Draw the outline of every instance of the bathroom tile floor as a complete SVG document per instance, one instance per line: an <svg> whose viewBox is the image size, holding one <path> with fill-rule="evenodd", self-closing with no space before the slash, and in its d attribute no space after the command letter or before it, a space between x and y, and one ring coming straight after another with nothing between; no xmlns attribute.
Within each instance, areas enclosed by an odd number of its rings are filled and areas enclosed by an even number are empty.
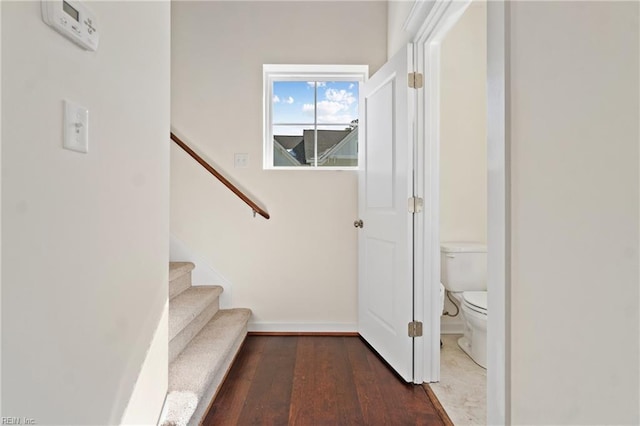
<svg viewBox="0 0 640 426"><path fill-rule="evenodd" d="M430 386L455 426L475 425L486 425L486 370L477 365L458 345L457 341L462 335L447 335L443 334L441 338L443 343L441 350L441 381L437 383L431 383Z"/></svg>

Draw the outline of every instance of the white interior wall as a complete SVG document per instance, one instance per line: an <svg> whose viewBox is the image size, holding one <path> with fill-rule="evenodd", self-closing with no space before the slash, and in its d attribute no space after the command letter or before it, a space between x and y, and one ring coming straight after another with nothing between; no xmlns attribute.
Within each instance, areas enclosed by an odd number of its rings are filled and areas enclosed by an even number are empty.
<svg viewBox="0 0 640 426"><path fill-rule="evenodd" d="M119 424L166 304L167 295L169 156L168 142L169 120L170 6L168 2L91 2L90 6L97 15L101 33L99 50L93 53L82 50L42 22L39 1L23 2L2 2L2 255L2 416L28 417L40 424ZM62 149L63 102L66 97L89 108L89 154L82 154ZM148 379L158 389L167 389L166 363ZM163 402L148 396L143 403L157 406ZM156 353L166 358L166 348Z"/></svg>
<svg viewBox="0 0 640 426"><path fill-rule="evenodd" d="M266 63L335 64L366 64L374 72L385 62L387 6L384 2L259 2L177 2L172 6L172 126L234 180L257 196L270 213L271 219L253 218L251 210L177 147L171 149L171 232L230 281L233 286L233 304L253 309L252 330L356 330L357 312L357 229L352 226L357 214L357 173L352 171L262 171L262 65ZM248 168L233 168L234 153L248 153Z"/></svg>
<svg viewBox="0 0 640 426"><path fill-rule="evenodd" d="M487 87L486 2L473 2L455 25L446 35L441 44L440 96L440 241L476 241L486 243L487 234ZM460 315L455 317L443 316L441 322L443 332L462 332L462 322ZM453 314L456 309L447 298L444 309Z"/></svg>
<svg viewBox="0 0 640 426"><path fill-rule="evenodd" d="M441 99L440 146L440 232L442 241L471 241L486 242L487 228L487 153L486 57L486 2L474 2L467 9L456 25L447 34L441 45L441 78L440 95Z"/></svg>
<svg viewBox="0 0 640 426"><path fill-rule="evenodd" d="M638 221L639 73L639 6L637 2L512 2L510 15L511 125L511 234L512 238L511 329L511 407L513 424L639 424L639 300Z"/></svg>

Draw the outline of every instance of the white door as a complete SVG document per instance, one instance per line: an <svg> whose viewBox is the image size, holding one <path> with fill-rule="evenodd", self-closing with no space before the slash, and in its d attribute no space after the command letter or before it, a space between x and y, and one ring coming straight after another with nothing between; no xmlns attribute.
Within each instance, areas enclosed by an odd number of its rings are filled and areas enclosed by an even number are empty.
<svg viewBox="0 0 640 426"><path fill-rule="evenodd" d="M408 325L413 319L413 217L408 208L408 202L413 193L413 142L414 90L408 88L408 72L412 69L413 51L411 45L398 53L364 84L364 127L364 145L361 151L359 181L359 213L362 224L359 234L359 334L408 382L413 381L413 339L408 336Z"/></svg>

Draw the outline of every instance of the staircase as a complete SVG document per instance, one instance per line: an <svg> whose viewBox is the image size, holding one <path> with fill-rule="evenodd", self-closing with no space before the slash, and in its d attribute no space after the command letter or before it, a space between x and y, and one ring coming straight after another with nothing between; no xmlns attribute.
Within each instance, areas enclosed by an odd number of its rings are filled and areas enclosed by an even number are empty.
<svg viewBox="0 0 640 426"><path fill-rule="evenodd" d="M211 401L215 395L232 363L247 333L247 324L251 314L250 309L219 309L219 297L223 290L220 286L191 286L191 272L196 265L189 262L171 262L169 277L169 379L168 392L161 420L159 424L163 426L177 426L198 425L204 417Z"/></svg>

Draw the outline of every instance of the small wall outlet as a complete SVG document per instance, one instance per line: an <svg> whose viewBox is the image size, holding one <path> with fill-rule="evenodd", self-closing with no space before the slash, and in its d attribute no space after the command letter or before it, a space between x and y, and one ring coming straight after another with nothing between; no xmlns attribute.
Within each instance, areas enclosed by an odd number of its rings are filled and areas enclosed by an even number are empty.
<svg viewBox="0 0 640 426"><path fill-rule="evenodd" d="M234 156L234 167L237 168L247 168L249 159L247 153L235 153Z"/></svg>

